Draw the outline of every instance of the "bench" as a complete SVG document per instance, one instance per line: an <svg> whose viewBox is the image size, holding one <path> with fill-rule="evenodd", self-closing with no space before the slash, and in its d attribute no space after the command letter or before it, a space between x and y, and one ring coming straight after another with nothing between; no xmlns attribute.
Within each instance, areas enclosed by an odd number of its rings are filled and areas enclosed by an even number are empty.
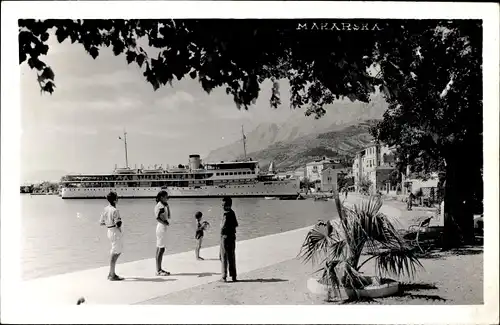
<svg viewBox="0 0 500 325"><path fill-rule="evenodd" d="M425 232L429 228L432 216L428 217L424 217L419 219L418 223L409 226L403 237L409 244L417 247L421 251L419 252L425 253L425 251L421 245L421 234Z"/></svg>

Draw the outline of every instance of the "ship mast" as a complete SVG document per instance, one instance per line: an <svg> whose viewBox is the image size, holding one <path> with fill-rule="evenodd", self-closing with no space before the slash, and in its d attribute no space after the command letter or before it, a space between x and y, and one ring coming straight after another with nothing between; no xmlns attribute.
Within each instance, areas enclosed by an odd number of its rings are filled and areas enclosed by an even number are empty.
<svg viewBox="0 0 500 325"><path fill-rule="evenodd" d="M246 137L244 133L243 124L242 127L242 135L243 145L244 153L244 157L245 161L247 159L246 150Z"/></svg>
<svg viewBox="0 0 500 325"><path fill-rule="evenodd" d="M119 139L124 141L125 151L125 157L126 167L128 170L128 156L127 139L127 133L125 129L124 130L124 136L122 140L122 137L119 137Z"/></svg>

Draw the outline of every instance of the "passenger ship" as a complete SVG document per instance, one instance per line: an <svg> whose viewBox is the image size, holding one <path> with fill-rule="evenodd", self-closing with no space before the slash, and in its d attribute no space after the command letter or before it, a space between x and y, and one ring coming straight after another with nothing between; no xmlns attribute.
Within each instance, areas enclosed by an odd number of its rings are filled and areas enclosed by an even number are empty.
<svg viewBox="0 0 500 325"><path fill-rule="evenodd" d="M167 191L170 197L177 198L200 197L219 197L223 196L242 197L267 197L296 198L300 192L299 179L278 180L273 173L260 174L258 161L248 160L202 164L199 154L189 155L189 166L180 165L176 168L133 169L129 168L115 168L114 173L101 175L66 175L61 180L60 195L63 199L80 198L103 198L111 191L115 191L119 197L128 198L153 198L162 189Z"/></svg>

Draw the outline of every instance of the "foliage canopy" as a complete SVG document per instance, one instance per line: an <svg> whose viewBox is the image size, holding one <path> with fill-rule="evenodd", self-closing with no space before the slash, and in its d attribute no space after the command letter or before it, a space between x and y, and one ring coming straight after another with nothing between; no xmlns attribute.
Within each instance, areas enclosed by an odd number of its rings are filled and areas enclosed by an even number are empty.
<svg viewBox="0 0 500 325"><path fill-rule="evenodd" d="M294 108L308 106L307 113L320 116L325 113L324 106L341 97L367 102L381 80L370 75L366 70L375 63L385 64L388 49L382 44L395 37L404 37L406 33L415 33L429 26L425 23L369 20L357 21L357 32L353 23L347 26L327 20L202 20L19 20L20 63L27 62L30 67L38 71L38 78L42 91L53 93L55 86L54 73L42 60L41 56L46 55L50 50L47 44L51 30L54 30L58 43L68 39L83 46L86 52L94 58L98 58L101 47L111 47L114 54L124 56L129 64L134 63L140 67L146 80L155 89L186 77L197 78L204 90L208 92L218 87L225 87L228 94L232 96L237 106L247 109L258 97L261 83L267 79L274 81L273 93L270 99L271 106L275 107L281 103L278 80L289 79L291 87L291 104ZM144 39L151 48L146 49L138 45L140 39ZM154 56L152 49L160 51Z"/></svg>

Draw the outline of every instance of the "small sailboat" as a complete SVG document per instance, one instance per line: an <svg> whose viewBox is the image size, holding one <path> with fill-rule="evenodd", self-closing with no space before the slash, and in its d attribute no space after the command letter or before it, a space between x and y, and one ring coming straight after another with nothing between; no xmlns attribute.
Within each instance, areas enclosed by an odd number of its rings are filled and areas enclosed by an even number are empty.
<svg viewBox="0 0 500 325"><path fill-rule="evenodd" d="M275 175L276 173L275 174L274 162L272 161L269 166L268 171L268 175Z"/></svg>
<svg viewBox="0 0 500 325"><path fill-rule="evenodd" d="M276 173L275 174L274 163L272 160L269 166L267 176L270 177L275 177ZM281 199L278 197L268 196L263 198L266 200L277 200Z"/></svg>

